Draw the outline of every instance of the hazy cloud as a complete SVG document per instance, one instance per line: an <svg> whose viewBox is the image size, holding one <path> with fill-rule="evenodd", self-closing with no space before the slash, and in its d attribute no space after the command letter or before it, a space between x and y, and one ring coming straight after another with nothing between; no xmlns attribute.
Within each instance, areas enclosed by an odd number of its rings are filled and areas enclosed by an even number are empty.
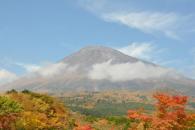
<svg viewBox="0 0 195 130"><path fill-rule="evenodd" d="M123 53L130 56L139 58L148 60L152 60L151 59L154 52L155 51L156 51L155 47L150 43L133 43L129 44L130 45L124 47L118 48L116 49Z"/></svg>
<svg viewBox="0 0 195 130"><path fill-rule="evenodd" d="M4 69L1 69L0 72L0 84L2 84L15 80L17 77L18 76L14 73L8 71Z"/></svg>
<svg viewBox="0 0 195 130"><path fill-rule="evenodd" d="M192 68L191 75L190 75L192 79L195 79L195 64Z"/></svg>
<svg viewBox="0 0 195 130"><path fill-rule="evenodd" d="M32 77L36 78L37 77L52 78L53 76L62 75L67 73L71 73L76 71L78 67L79 66L69 66L68 64L61 62L56 63L46 62L42 62L42 64L33 64L18 62L13 62L13 61L9 63L10 65L19 67L25 70L23 74L17 77L27 77L32 78ZM5 70L2 70L1 74L7 76L11 78L9 79L16 79L14 78L13 78L15 74ZM0 83L1 81L1 76L0 78Z"/></svg>
<svg viewBox="0 0 195 130"><path fill-rule="evenodd" d="M168 74L172 73L172 70L156 66L144 64L143 62L130 63L112 64L111 65L111 61L109 61L107 62L93 65L93 69L89 72L88 76L90 79L97 80L101 80L106 79L112 81L112 82L125 81L137 79L144 79L155 78L159 78L163 76L170 75Z"/></svg>
<svg viewBox="0 0 195 130"><path fill-rule="evenodd" d="M170 37L173 38L177 39L178 37L175 31L176 27L179 23L180 19L182 19L182 16L178 16L180 15L173 13L169 13L151 12L142 11L144 12L135 12L131 11L133 12L117 13L103 14L102 18L106 21L110 22L114 22L122 24L128 26L128 27L137 29L146 33L156 33L161 32Z"/></svg>
<svg viewBox="0 0 195 130"><path fill-rule="evenodd" d="M16 63L15 64L23 68L28 72L34 72L40 69L42 67L40 65L32 64Z"/></svg>
<svg viewBox="0 0 195 130"><path fill-rule="evenodd" d="M185 68L188 68L187 72L186 71L185 69L185 74L186 72L188 76L189 74L190 76L191 78L195 79L195 48L193 48L192 50L191 48L190 54L192 57L192 61L191 65L190 65ZM191 73L189 73L189 72L190 72Z"/></svg>
<svg viewBox="0 0 195 130"><path fill-rule="evenodd" d="M183 33L186 33L193 30L195 30L191 27L194 26L193 22L195 18L191 15L185 15L172 11L167 12L167 11L150 10L142 7L136 6L137 7L131 6L130 6L131 1L126 2L130 5L127 7L123 2L123 6L116 1L106 0L78 0L80 6L96 15L102 19L107 22L112 22L121 24L126 26L130 28L139 30L145 33L154 34L152 35L162 34L168 37L179 40L182 38L179 38L185 34Z"/></svg>
<svg viewBox="0 0 195 130"><path fill-rule="evenodd" d="M55 75L60 75L62 74L75 72L77 68L77 66L70 66L64 63L60 63L62 62L59 63L51 64L40 68L32 73L34 76L50 77L57 76Z"/></svg>
<svg viewBox="0 0 195 130"><path fill-rule="evenodd" d="M137 42L133 42L135 43L131 43L128 45L123 47L117 48L116 49L121 52L127 55L138 58L144 60L149 61L153 63L165 66L171 63L172 63L176 62L174 60L166 59L166 60L162 58L162 54L163 56L166 51L167 53L167 49L165 48L160 48L153 44L154 43L148 42L143 42L139 43Z"/></svg>
<svg viewBox="0 0 195 130"><path fill-rule="evenodd" d="M107 8L103 8L108 4L108 0L77 0L80 6L86 9L87 10L88 10L96 14L97 13L101 12L105 9L109 9Z"/></svg>

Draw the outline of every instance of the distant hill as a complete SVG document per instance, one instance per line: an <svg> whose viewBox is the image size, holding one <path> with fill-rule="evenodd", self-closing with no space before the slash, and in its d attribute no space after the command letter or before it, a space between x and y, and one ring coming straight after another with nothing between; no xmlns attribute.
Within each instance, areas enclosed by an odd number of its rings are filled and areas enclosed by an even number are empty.
<svg viewBox="0 0 195 130"><path fill-rule="evenodd" d="M166 90L166 91L173 90L176 92L184 93L188 95L195 95L195 81L187 78L178 73L173 70L139 59L126 55L114 49L106 47L98 46L90 46L86 47L54 64L44 67L37 71L24 76L13 82L0 87L2 91L8 90L13 88L19 90L27 89L35 91L39 91L53 93L62 93L65 91L95 91L124 89L133 90L145 91Z"/></svg>

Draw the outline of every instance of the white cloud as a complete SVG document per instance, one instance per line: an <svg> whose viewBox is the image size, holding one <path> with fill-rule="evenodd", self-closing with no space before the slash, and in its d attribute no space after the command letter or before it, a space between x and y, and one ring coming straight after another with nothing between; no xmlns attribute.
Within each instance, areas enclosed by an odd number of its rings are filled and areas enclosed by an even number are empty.
<svg viewBox="0 0 195 130"><path fill-rule="evenodd" d="M109 80L113 82L127 81L137 79L143 79L158 78L169 75L173 74L172 71L172 70L160 67L147 64L145 64L142 62L130 63L112 64L111 63L111 59L110 61L103 63L93 65L93 69L89 72L88 76L90 79L97 80L102 80L104 79Z"/></svg>
<svg viewBox="0 0 195 130"><path fill-rule="evenodd" d="M168 36L173 38L177 38L178 37L174 29L175 29L174 27L178 24L180 19L182 17L174 13L168 13L152 12L148 12L142 11L144 12L135 12L117 13L103 14L102 18L107 21L110 22L114 22L122 24L128 26L128 27L137 29L146 33L156 33L161 32Z"/></svg>
<svg viewBox="0 0 195 130"><path fill-rule="evenodd" d="M163 59L164 53L168 50L165 48L160 48L155 45L152 43L148 42L144 42L138 43L139 42L136 42L132 43L126 46L118 48L116 48L117 50L127 55L138 58L139 59L145 60L153 63L165 66L167 65L176 62L173 60Z"/></svg>
<svg viewBox="0 0 195 130"><path fill-rule="evenodd" d="M130 45L124 47L118 48L116 49L123 53L130 56L140 58L140 59L151 60L152 58L153 53L157 51L158 50L154 50L157 49L150 43L133 43L129 44Z"/></svg>
<svg viewBox="0 0 195 130"><path fill-rule="evenodd" d="M28 72L34 72L40 69L41 67L41 66L34 64L30 64L18 63L14 63L17 65L23 68Z"/></svg>
<svg viewBox="0 0 195 130"><path fill-rule="evenodd" d="M55 63L57 64L52 64L45 67L43 67L37 70L36 73L40 74L40 75L45 77L49 76L53 76L53 75L61 73L61 72L67 68L67 64L59 63Z"/></svg>
<svg viewBox="0 0 195 130"><path fill-rule="evenodd" d="M2 84L13 81L14 80L17 78L17 75L14 73L8 71L4 69L1 69L0 72L0 84Z"/></svg>
<svg viewBox="0 0 195 130"><path fill-rule="evenodd" d="M15 63L11 63L11 65L15 65L20 67L24 69L26 71L19 77L27 77L32 78L32 77L36 78L37 77L52 78L53 76L57 76L61 75L75 72L77 70L78 66L69 66L68 64L61 62L56 63L46 62L41 62L43 63L39 65L35 64L30 64L19 62L13 62Z"/></svg>
<svg viewBox="0 0 195 130"><path fill-rule="evenodd" d="M32 73L33 76L38 76L47 77L51 77L59 75L62 75L66 73L66 74L74 72L77 70L77 66L70 66L64 63L60 62L59 63L51 64L40 68Z"/></svg>
<svg viewBox="0 0 195 130"><path fill-rule="evenodd" d="M160 35L162 34L173 39L181 40L182 35L190 30L194 30L192 28L193 19L194 19L192 15L182 15L176 12L171 11L169 12L154 10L152 11L143 7L141 8L138 6L134 7L130 5L131 1L127 2L129 4L128 9L124 2L122 7L117 1L105 0L79 0L79 3L82 7L96 15L107 22L112 22L121 24L126 26L130 28L136 29L145 33L147 33L155 35Z"/></svg>

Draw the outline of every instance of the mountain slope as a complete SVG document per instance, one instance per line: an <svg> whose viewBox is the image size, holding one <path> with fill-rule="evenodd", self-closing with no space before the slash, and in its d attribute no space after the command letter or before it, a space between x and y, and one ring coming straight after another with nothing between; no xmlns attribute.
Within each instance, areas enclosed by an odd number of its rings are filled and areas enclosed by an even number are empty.
<svg viewBox="0 0 195 130"><path fill-rule="evenodd" d="M89 46L71 55L66 57L62 60L54 64L44 67L39 70L35 72L22 77L15 81L6 85L1 86L1 90L6 90L14 88L19 90L28 89L35 91L43 91L51 93L57 93L67 91L97 91L115 89L125 89L145 91L152 91L158 89L173 89L177 91L186 93L192 95L195 93L195 81L186 78L178 74L170 69L166 68L132 57L126 55L116 50L110 48L99 46Z"/></svg>

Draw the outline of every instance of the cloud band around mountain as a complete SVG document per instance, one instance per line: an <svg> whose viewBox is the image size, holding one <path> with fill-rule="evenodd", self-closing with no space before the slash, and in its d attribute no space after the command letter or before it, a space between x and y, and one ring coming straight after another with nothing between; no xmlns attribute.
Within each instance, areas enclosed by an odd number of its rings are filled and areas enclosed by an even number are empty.
<svg viewBox="0 0 195 130"><path fill-rule="evenodd" d="M172 70L163 68L158 66L148 65L147 65L142 62L129 63L111 64L111 60L103 63L93 65L93 67L91 71L90 69L88 76L90 79L97 80L109 80L113 82L120 82L132 80L139 79L146 79L155 78L159 78L163 76L170 75L168 74L172 73Z"/></svg>
<svg viewBox="0 0 195 130"><path fill-rule="evenodd" d="M1 69L0 72L0 84L2 84L13 81L13 80L17 79L17 75L14 73L8 71L4 69Z"/></svg>

